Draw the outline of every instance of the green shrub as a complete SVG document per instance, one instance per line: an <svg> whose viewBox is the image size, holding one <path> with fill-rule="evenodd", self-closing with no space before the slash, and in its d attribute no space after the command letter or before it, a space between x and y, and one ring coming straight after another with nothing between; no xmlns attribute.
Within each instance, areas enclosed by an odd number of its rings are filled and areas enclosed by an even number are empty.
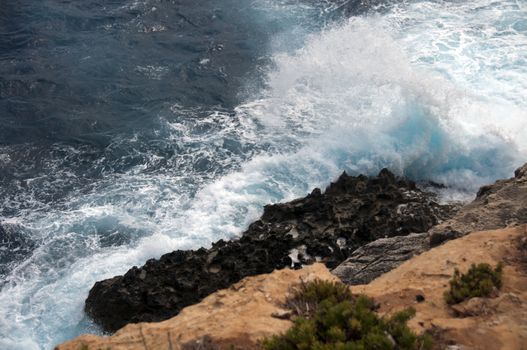
<svg viewBox="0 0 527 350"><path fill-rule="evenodd" d="M502 272L503 266L500 262L494 270L488 263L481 263L477 265L472 264L467 273L461 274L459 270L456 268L453 276L449 283L451 288L444 294L445 301L449 304L455 304L474 297L486 297L490 296L495 288L500 289L502 285Z"/></svg>
<svg viewBox="0 0 527 350"><path fill-rule="evenodd" d="M288 301L288 305L298 306L303 302L309 304L314 312L307 313L303 310L300 317L295 318L293 326L284 334L272 337L263 341L264 349L271 350L362 350L430 349L432 344L429 336L416 336L405 323L415 314L415 309L406 309L386 319L378 317L374 311L375 305L372 299L366 296L362 295L356 297L352 296L347 286L340 283L333 283L321 281L316 281L309 283L303 284Z"/></svg>
<svg viewBox="0 0 527 350"><path fill-rule="evenodd" d="M354 297L348 287L344 283L331 282L317 279L307 283L303 282L292 290L292 294L286 301L286 307L294 311L297 316L310 317L316 312L319 304L326 300L334 304L347 300L352 300Z"/></svg>

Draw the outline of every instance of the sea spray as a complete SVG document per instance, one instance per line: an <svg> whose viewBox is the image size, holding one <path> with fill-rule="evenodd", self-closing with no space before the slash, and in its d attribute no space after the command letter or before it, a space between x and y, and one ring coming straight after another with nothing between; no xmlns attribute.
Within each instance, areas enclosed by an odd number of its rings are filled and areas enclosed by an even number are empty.
<svg viewBox="0 0 527 350"><path fill-rule="evenodd" d="M215 53L226 49L215 42L205 56L196 53L196 71L189 65L174 75L155 62L137 64L133 74L147 81L149 99L134 107L129 131L112 138L102 151L96 141L107 138L108 126L119 128L122 121L86 124L93 133L80 141L75 133L84 123L65 129L82 146L57 143L49 147L38 142L0 147L2 175L9 187L3 194L3 225L20 225L38 245L29 258L13 266L0 293L0 349L49 349L58 342L84 332L97 332L97 328L83 315L83 301L94 282L123 272L171 250L206 246L217 239L237 236L247 224L259 216L265 204L303 196L315 186L324 187L341 172L373 174L383 166L421 181L433 181L450 186L445 198L468 198L479 185L510 175L526 153L526 49L525 1L466 1L462 2L414 2L401 4L380 13L337 22L327 27L305 22L310 17L294 15L310 9L306 7L283 6L283 2L266 1L263 7L279 4L278 11L255 17L263 29L268 22L281 28L270 41L269 52L259 52L255 73L262 84L246 80L240 89L227 93L229 102L239 91L244 101L232 109L222 106L188 106L180 101L181 94L193 91L202 103L218 102L218 94L206 95L202 90L182 89L160 84L170 79L187 82L202 75L217 81L229 81L221 60L214 62ZM117 18L144 12L116 33L166 33L157 24L159 16L146 1L115 11ZM129 86L122 90L99 90L99 95L112 101L135 96ZM153 119L142 125L141 112L159 98L161 102ZM259 44L234 41L242 48L255 48ZM179 96L166 102L166 94ZM82 62L93 62L84 54ZM192 26L180 18L182 26Z"/></svg>

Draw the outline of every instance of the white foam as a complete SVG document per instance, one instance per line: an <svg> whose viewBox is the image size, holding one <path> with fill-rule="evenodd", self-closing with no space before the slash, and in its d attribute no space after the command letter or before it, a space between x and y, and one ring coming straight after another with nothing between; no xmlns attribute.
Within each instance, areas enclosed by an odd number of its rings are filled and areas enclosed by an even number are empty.
<svg viewBox="0 0 527 350"><path fill-rule="evenodd" d="M0 349L49 349L57 342L84 332L97 330L82 314L83 301L95 281L123 273L130 267L174 249L192 248L239 234L247 224L260 215L263 205L304 195L315 186L323 186L343 170L373 174L384 166L417 179L433 180L451 186L447 198L460 198L460 190L474 190L478 185L509 175L524 159L527 137L525 99L527 75L523 56L526 30L521 23L527 17L519 2L478 0L459 3L421 2L401 5L385 15L354 20L310 37L300 50L288 54L281 49L288 41L282 38L278 54L274 55L275 69L268 75L267 90L238 108L235 117L218 111L205 118L188 121L168 116L163 120L171 141L187 152L167 167L172 171L150 173L149 169L160 162L159 155L145 155L147 161L126 173L108 176L90 192L68 198L60 207L22 211L24 226L43 242L30 258L17 267L0 293ZM104 247L96 233L121 229L138 234L125 246ZM193 167L202 159L218 162L230 172L226 175L198 172ZM232 137L250 151L224 153L219 146ZM170 113L191 113L174 104ZM119 142L135 143L135 140L117 141L109 147L120 147ZM498 29L507 22L507 30Z"/></svg>
<svg viewBox="0 0 527 350"><path fill-rule="evenodd" d="M260 99L240 107L240 112L256 117L270 129L275 142L301 144L308 157L321 158L334 162L334 167L369 173L378 171L380 167L387 166L418 179L430 179L455 187L474 190L479 185L510 174L514 167L522 162L521 156L526 150L526 127L527 115L523 105L519 105L515 94L509 95L494 84L493 94L474 86L470 89L438 71L434 65L417 64L409 58L408 52L415 54L411 45L421 44L425 39L414 35L411 41L404 35L405 27L392 25L393 17L355 18L345 25L311 37L303 48L294 54L282 54L275 58L277 68L269 77L269 88ZM448 64L456 75L463 60L452 59ZM521 84L508 90L524 94ZM465 54L464 60L479 59ZM506 54L497 48L493 55ZM522 74L523 82L527 76L523 68Z"/></svg>

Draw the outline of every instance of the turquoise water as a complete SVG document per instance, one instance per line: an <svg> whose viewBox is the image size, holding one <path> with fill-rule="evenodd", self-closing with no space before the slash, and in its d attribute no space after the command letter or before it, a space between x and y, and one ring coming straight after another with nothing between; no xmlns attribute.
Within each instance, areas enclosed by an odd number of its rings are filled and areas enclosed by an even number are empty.
<svg viewBox="0 0 527 350"><path fill-rule="evenodd" d="M95 281L115 275L171 250L206 246L218 239L238 236L245 226L260 215L263 205L305 195L313 186L324 186L344 170L372 174L384 166L416 180L441 182L449 187L441 193L443 200L469 200L478 186L512 174L515 167L525 162L527 133L527 3L523 1L416 1L387 4L363 14L353 1L216 1L121 1L106 2L22 1L0 5L0 224L19 245L19 255L5 254L6 242L0 242L0 349L51 349L55 344L84 332L100 332L82 313L84 299Z"/></svg>

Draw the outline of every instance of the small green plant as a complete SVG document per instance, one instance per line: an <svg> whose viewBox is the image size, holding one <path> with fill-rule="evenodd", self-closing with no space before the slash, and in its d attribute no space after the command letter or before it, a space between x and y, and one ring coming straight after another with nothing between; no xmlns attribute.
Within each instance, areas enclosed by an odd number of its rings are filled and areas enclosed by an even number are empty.
<svg viewBox="0 0 527 350"><path fill-rule="evenodd" d="M431 336L418 336L409 329L406 323L415 314L415 310L410 308L397 313L389 318L381 318L374 312L375 306L373 299L363 295L353 296L345 284L320 281L315 281L303 284L294 292L287 305L295 307L304 303L310 306L309 313L303 308L298 317L294 319L294 325L285 334L274 336L263 341L263 347L268 350L393 350L407 350L430 349L432 345Z"/></svg>
<svg viewBox="0 0 527 350"><path fill-rule="evenodd" d="M481 263L477 265L472 264L467 273L461 274L459 270L455 269L453 277L449 282L450 288L444 295L445 301L449 304L456 304L468 299L475 297L489 297L495 289L500 289L502 285L502 274L503 266L500 262L494 270L488 263Z"/></svg>
<svg viewBox="0 0 527 350"><path fill-rule="evenodd" d="M291 295L287 300L285 306L289 309L294 311L297 316L310 317L316 312L318 307L323 301L327 300L333 304L336 304L343 301L355 299L348 287L342 283L333 282L317 279L307 283L303 282L291 290Z"/></svg>

